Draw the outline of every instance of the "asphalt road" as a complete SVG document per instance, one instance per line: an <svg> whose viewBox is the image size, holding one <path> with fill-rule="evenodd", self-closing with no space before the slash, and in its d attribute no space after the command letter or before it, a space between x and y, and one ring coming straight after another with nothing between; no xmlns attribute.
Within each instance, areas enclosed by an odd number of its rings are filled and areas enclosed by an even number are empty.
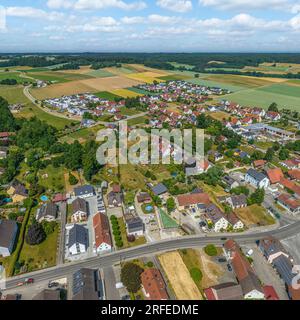
<svg viewBox="0 0 300 320"><path fill-rule="evenodd" d="M285 239L299 233L300 229L300 220L290 225L284 226L275 230L263 231L252 233L220 235L192 236L188 236L175 239L165 240L128 249L114 252L101 256L90 258L83 261L79 261L34 272L10 278L6 283L6 287L10 289L18 286L19 283L25 280L25 278L32 277L36 282L48 280L53 280L67 276L65 275L71 274L81 268L103 268L111 266L122 261L138 258L151 254L156 254L159 252L164 252L178 249L189 248L199 248L211 243L218 245L222 245L224 242L224 238L237 240L239 244L245 244L252 243L262 238L272 235L280 239Z"/></svg>

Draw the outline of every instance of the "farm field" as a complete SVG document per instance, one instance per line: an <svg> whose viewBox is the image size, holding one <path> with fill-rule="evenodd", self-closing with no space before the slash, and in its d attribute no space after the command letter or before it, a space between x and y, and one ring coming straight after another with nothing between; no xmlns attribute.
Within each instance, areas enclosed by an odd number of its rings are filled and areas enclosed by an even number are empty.
<svg viewBox="0 0 300 320"><path fill-rule="evenodd" d="M285 95L289 97L295 97L300 98L300 88L297 88L297 86L293 86L288 84L282 83L278 84L274 84L270 86L259 88L257 89L259 90L270 93Z"/></svg>
<svg viewBox="0 0 300 320"><path fill-rule="evenodd" d="M146 90L141 89L133 87L128 87L130 88L126 88L126 89L142 95L157 95L154 93L150 92Z"/></svg>
<svg viewBox="0 0 300 320"><path fill-rule="evenodd" d="M114 94L111 92L106 91L102 91L102 92L95 93L96 96L102 99L106 99L112 101L116 99L121 98L121 97L115 94Z"/></svg>
<svg viewBox="0 0 300 320"><path fill-rule="evenodd" d="M57 71L49 71L48 69L48 72L30 72L30 71L26 73L27 75L32 77L38 80L45 81L49 81L61 83L78 80L81 80L93 78L93 76L90 76L86 74L74 73L68 73Z"/></svg>
<svg viewBox="0 0 300 320"><path fill-rule="evenodd" d="M104 128L103 125L98 125L90 128L86 128L80 129L72 133L70 133L60 138L60 141L63 142L72 143L76 140L77 140L81 143L83 143L87 141L89 139L95 139L98 131L103 128Z"/></svg>
<svg viewBox="0 0 300 320"><path fill-rule="evenodd" d="M115 76L115 74L108 71L104 69L101 69L97 70L92 70L85 74L87 75L98 78L98 77L101 78L110 77Z"/></svg>
<svg viewBox="0 0 300 320"><path fill-rule="evenodd" d="M126 77L134 80L148 83L152 83L155 81L162 82L164 81L159 78L164 75L161 74L156 72L152 72L148 71L147 72L137 73L127 74Z"/></svg>
<svg viewBox="0 0 300 320"><path fill-rule="evenodd" d="M166 81L172 81L183 80L190 79L191 77L191 76L183 74L171 74L173 75L161 76L159 79Z"/></svg>
<svg viewBox="0 0 300 320"><path fill-rule="evenodd" d="M178 68L182 67L188 69L192 69L195 67L192 65L186 64L182 64L175 62L170 62L168 63L172 65L176 68Z"/></svg>
<svg viewBox="0 0 300 320"><path fill-rule="evenodd" d="M224 96L222 99L226 98L228 100L246 106L259 106L267 109L271 103L276 102L279 108L288 108L292 110L299 110L300 104L300 98L295 97L282 94L279 94L265 91L266 88L253 89L245 90Z"/></svg>
<svg viewBox="0 0 300 320"><path fill-rule="evenodd" d="M113 94L124 98L128 98L129 96L129 98L134 97L143 96L143 94L139 93L126 89L116 89L110 92L113 93Z"/></svg>
<svg viewBox="0 0 300 320"><path fill-rule="evenodd" d="M20 73L16 72L0 72L0 81L5 79L9 79L16 80L18 83L29 82L30 80L23 77L22 77Z"/></svg>
<svg viewBox="0 0 300 320"><path fill-rule="evenodd" d="M182 259L181 255L177 252L171 252L159 256L158 258L163 268L171 286L178 300L203 300L202 296L198 288L191 277L190 273L188 269Z"/></svg>
<svg viewBox="0 0 300 320"><path fill-rule="evenodd" d="M205 79L200 77L201 78L186 79L187 82L191 82L192 83L209 87L218 87L223 89L227 89L233 92L242 91L240 90L245 90L245 87L240 85L234 85L226 83L222 83L221 81L213 81Z"/></svg>

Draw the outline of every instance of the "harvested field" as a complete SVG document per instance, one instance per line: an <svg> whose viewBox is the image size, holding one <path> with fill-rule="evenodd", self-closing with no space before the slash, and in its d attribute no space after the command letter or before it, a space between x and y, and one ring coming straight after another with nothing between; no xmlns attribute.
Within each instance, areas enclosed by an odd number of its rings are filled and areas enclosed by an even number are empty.
<svg viewBox="0 0 300 320"><path fill-rule="evenodd" d="M155 81L162 82L164 81L159 78L163 75L161 74L156 72L152 72L148 71L149 72L137 73L127 74L126 76L127 78L143 82L149 83L153 83Z"/></svg>
<svg viewBox="0 0 300 320"><path fill-rule="evenodd" d="M126 64L123 66L129 69L134 71L133 72L143 73L148 72L152 72L157 73L161 75L167 75L171 73L165 70L161 70L148 67L144 66L145 65L133 64Z"/></svg>
<svg viewBox="0 0 300 320"><path fill-rule="evenodd" d="M111 91L116 89L120 89L128 87L137 85L141 83L141 81L137 81L120 76L114 76L116 77L102 78L95 78L84 80L74 81L70 82L51 85L44 88L38 89L33 89L32 92L33 96L37 98L42 100L48 98L61 97L59 96L91 92L91 93L95 93L103 91Z"/></svg>
<svg viewBox="0 0 300 320"><path fill-rule="evenodd" d="M216 120L221 121L223 121L223 119L227 119L226 120L230 118L230 114L229 114L225 112L220 111L218 112L213 112L209 114L210 116L211 117Z"/></svg>
<svg viewBox="0 0 300 320"><path fill-rule="evenodd" d="M190 273L178 252L171 252L158 256L159 260L167 276L171 286L178 300L202 300L202 296L198 288L192 279Z"/></svg>

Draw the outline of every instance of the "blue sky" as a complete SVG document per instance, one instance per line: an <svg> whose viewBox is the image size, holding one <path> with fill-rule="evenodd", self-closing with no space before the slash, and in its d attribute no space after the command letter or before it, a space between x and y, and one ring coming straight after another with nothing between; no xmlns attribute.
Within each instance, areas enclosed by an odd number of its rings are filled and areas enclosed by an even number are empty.
<svg viewBox="0 0 300 320"><path fill-rule="evenodd" d="M260 51L300 52L300 0L33 0L0 0L0 52L72 52L109 52L113 51L140 52L246 52Z"/></svg>

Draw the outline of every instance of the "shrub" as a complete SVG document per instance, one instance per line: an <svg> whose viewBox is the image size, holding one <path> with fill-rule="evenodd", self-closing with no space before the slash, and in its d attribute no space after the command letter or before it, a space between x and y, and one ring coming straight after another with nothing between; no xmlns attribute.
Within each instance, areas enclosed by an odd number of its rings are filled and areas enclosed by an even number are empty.
<svg viewBox="0 0 300 320"><path fill-rule="evenodd" d="M28 231L26 237L26 242L30 245L35 245L39 244L45 240L46 236L46 235L42 226L42 225L36 222L35 221L28 229Z"/></svg>
<svg viewBox="0 0 300 320"><path fill-rule="evenodd" d="M202 279L203 275L200 269L195 267L196 268L192 268L190 271L190 274L192 278L195 282L200 282Z"/></svg>
<svg viewBox="0 0 300 320"><path fill-rule="evenodd" d="M204 248L205 253L210 256L216 256L218 254L217 249L215 246L216 245L210 244L208 245Z"/></svg>
<svg viewBox="0 0 300 320"><path fill-rule="evenodd" d="M72 173L69 173L69 181L70 185L74 185L78 184L79 181L78 180Z"/></svg>

